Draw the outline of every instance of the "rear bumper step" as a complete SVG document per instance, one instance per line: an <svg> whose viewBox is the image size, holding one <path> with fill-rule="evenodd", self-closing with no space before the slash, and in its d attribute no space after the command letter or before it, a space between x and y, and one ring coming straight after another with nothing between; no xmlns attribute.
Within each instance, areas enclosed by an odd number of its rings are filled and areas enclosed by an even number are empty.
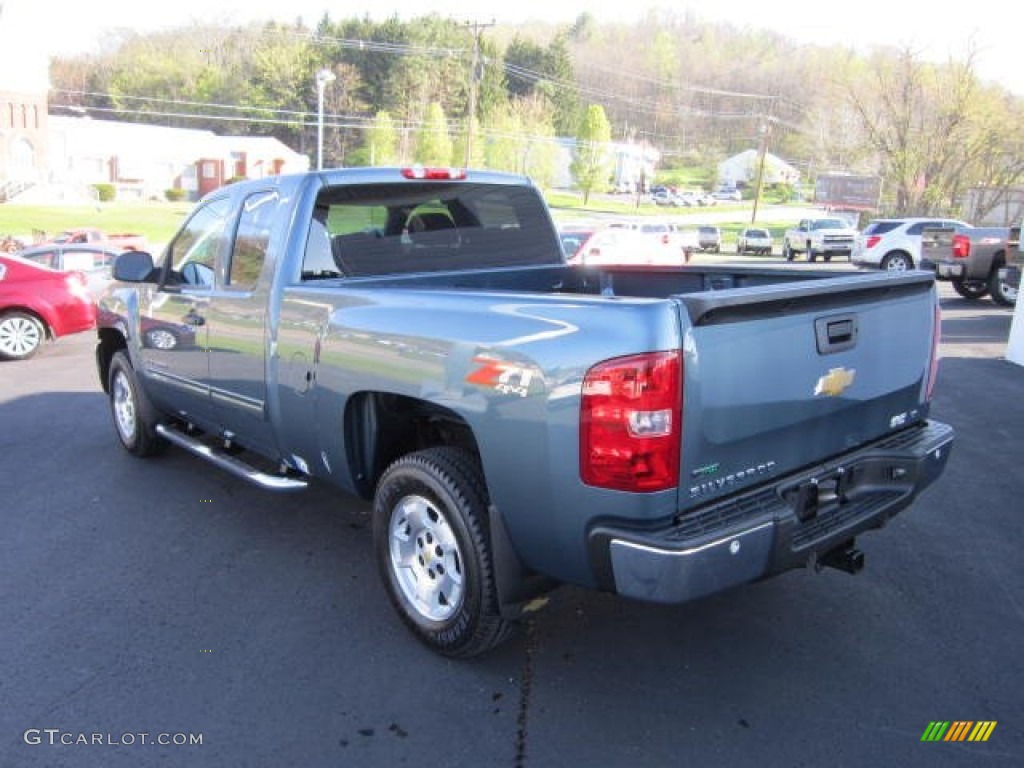
<svg viewBox="0 0 1024 768"><path fill-rule="evenodd" d="M309 485L305 479L264 472L234 456L217 450L196 438L182 432L171 426L161 424L156 427L158 434L170 442L206 460L236 476L264 489L278 491L295 491L304 489Z"/></svg>
<svg viewBox="0 0 1024 768"><path fill-rule="evenodd" d="M863 555L851 545L856 534L882 526L938 477L947 461L954 435L952 428L934 421L921 427L909 429L825 463L773 481L683 516L669 528L647 532L602 526L591 531L591 550L597 573L607 574L606 588L626 596L657 602L682 602L794 568L812 565L829 565L854 574L863 566Z"/></svg>

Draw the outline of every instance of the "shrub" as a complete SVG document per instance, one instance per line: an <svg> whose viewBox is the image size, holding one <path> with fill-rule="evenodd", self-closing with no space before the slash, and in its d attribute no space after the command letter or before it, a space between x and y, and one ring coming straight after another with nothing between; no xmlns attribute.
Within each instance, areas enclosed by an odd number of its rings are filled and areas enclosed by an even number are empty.
<svg viewBox="0 0 1024 768"><path fill-rule="evenodd" d="M116 196L116 189L114 185L109 183L97 183L92 185L92 188L96 191L97 199L101 202L110 202L114 200Z"/></svg>
<svg viewBox="0 0 1024 768"><path fill-rule="evenodd" d="M165 198L170 202L180 202L186 199L187 194L186 190L179 188L169 188L164 191Z"/></svg>

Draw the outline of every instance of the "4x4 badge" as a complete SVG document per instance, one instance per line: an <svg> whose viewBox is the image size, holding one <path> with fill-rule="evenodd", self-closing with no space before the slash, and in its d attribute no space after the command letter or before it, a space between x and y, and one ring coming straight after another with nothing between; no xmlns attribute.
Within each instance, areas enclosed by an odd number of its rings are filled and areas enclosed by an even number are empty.
<svg viewBox="0 0 1024 768"><path fill-rule="evenodd" d="M847 370L843 368L835 368L830 370L827 374L819 379L816 385L814 392L815 396L823 395L831 397L837 396L841 394L853 383L855 376L855 369Z"/></svg>

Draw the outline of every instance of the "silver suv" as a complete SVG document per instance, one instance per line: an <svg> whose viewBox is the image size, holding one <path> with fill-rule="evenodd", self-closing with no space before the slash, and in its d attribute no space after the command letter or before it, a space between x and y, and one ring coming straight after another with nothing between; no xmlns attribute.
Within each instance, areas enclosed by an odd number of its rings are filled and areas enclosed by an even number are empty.
<svg viewBox="0 0 1024 768"><path fill-rule="evenodd" d="M919 266L921 255L921 232L926 227L941 227L968 226L959 220L921 217L916 218L882 219L872 220L855 241L851 257L853 263L863 266L870 266L893 271L905 271Z"/></svg>

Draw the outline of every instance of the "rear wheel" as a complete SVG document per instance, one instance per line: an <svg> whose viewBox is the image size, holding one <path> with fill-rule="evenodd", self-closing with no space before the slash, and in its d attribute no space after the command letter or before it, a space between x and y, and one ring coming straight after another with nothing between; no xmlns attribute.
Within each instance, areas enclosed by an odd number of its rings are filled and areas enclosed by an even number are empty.
<svg viewBox="0 0 1024 768"><path fill-rule="evenodd" d="M903 252L896 252L888 253L882 260L880 265L882 269L889 271L905 271L913 269L913 263L909 255Z"/></svg>
<svg viewBox="0 0 1024 768"><path fill-rule="evenodd" d="M954 289L962 298L974 300L982 298L987 294L989 289L987 283L983 281L959 280L955 280L951 282Z"/></svg>
<svg viewBox="0 0 1024 768"><path fill-rule="evenodd" d="M785 242L783 248L783 254L782 254L786 261L792 261L794 258L794 253L789 243Z"/></svg>
<svg viewBox="0 0 1024 768"><path fill-rule="evenodd" d="M46 336L46 331L42 322L33 315L24 312L14 311L0 316L0 358L11 360L23 360L32 357L39 349Z"/></svg>
<svg viewBox="0 0 1024 768"><path fill-rule="evenodd" d="M1000 270L997 266L991 273L988 286L991 297L994 302L1002 306L1014 306L1017 299L1017 288L1011 285L1005 278L1000 276Z"/></svg>
<svg viewBox="0 0 1024 768"><path fill-rule="evenodd" d="M422 642L440 654L452 657L470 657L489 651L507 637L511 624L500 616L487 524L487 495L481 471L472 456L460 449L437 447L413 453L397 460L385 471L378 484L374 500L373 519L374 546L385 589L403 621Z"/></svg>

